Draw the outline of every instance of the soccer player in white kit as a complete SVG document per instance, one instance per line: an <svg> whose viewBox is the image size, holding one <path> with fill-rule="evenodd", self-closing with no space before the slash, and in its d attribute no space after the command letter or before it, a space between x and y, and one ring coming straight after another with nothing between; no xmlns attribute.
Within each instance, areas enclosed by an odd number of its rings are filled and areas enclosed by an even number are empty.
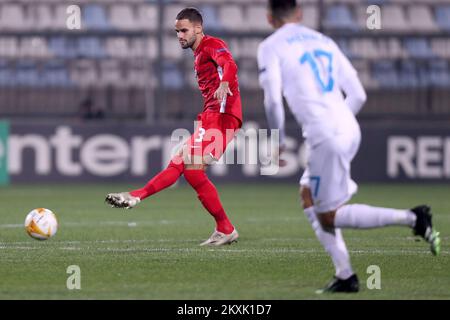
<svg viewBox="0 0 450 320"><path fill-rule="evenodd" d="M433 229L430 208L424 205L402 210L376 207L360 204L346 204L357 190L357 184L351 179L350 172L351 162L358 150L361 138L360 128L355 116L366 101L366 94L351 63L344 55L333 40L318 32L301 25L301 12L295 0L269 0L267 19L276 31L261 43L258 50L259 82L264 91L264 104L270 129L280 129L280 154L283 150L284 132L284 124L283 95L297 121L301 126L309 154L306 169L300 181L300 195L305 213L312 226L317 237L331 257L336 271L334 278L326 287L318 292L359 292L358 278L352 269L348 252L340 228L366 229L395 225L402 225L412 228L414 234L422 237L430 244L431 252L437 256L440 249L439 233Z"/></svg>

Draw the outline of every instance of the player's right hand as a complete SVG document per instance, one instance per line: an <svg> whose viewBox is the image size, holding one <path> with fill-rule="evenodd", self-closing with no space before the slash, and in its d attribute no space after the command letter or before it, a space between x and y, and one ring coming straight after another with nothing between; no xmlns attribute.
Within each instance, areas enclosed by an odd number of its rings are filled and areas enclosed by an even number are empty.
<svg viewBox="0 0 450 320"><path fill-rule="evenodd" d="M221 102L225 100L228 95L233 96L233 95L229 87L229 83L227 82L221 82L218 88L215 92L214 94L214 98L218 99L219 102Z"/></svg>

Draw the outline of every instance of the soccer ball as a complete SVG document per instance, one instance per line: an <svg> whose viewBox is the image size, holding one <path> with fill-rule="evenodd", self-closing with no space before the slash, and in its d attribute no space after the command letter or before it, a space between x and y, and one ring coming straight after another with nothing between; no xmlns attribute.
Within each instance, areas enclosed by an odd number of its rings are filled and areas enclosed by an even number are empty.
<svg viewBox="0 0 450 320"><path fill-rule="evenodd" d="M31 211L27 216L25 220L25 229L28 234L33 238L39 240L46 240L50 238L55 235L58 227L58 223L55 214L51 210L44 208L38 208Z"/></svg>

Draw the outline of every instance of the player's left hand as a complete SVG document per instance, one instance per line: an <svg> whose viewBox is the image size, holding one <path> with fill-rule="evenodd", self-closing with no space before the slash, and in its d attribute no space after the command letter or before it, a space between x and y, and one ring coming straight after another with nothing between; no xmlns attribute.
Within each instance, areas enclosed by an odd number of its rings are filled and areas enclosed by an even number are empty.
<svg viewBox="0 0 450 320"><path fill-rule="evenodd" d="M229 87L229 83L227 82L221 82L218 88L215 92L214 94L214 98L218 99L220 103L226 99L227 95L233 96L233 95Z"/></svg>

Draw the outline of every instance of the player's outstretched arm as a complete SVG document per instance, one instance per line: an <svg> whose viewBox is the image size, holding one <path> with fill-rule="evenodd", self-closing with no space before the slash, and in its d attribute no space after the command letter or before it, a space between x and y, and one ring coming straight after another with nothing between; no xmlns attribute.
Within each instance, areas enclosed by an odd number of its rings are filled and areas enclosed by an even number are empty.
<svg viewBox="0 0 450 320"><path fill-rule="evenodd" d="M232 82L237 79L238 68L228 48L222 43L213 43L209 49L208 47L208 51L211 57L215 62L220 67L222 71L222 75L221 82L213 96L221 102L225 101L225 100L228 95L233 96L233 94L229 85Z"/></svg>
<svg viewBox="0 0 450 320"><path fill-rule="evenodd" d="M217 89L214 94L214 98L218 99L220 102L224 100L228 95L233 96L233 95L229 87L229 82L225 81L222 81Z"/></svg>

